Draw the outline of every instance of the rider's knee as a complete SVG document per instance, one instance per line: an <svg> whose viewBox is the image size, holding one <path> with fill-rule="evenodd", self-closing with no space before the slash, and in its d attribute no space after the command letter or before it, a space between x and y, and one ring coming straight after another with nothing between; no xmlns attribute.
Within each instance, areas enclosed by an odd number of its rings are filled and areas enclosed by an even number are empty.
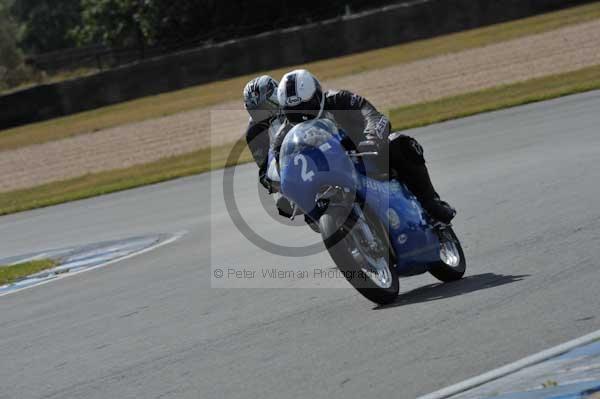
<svg viewBox="0 0 600 399"><path fill-rule="evenodd" d="M397 132L390 136L390 151L391 155L398 154L408 161L417 164L424 164L425 162L423 148L416 139L406 135L400 134Z"/></svg>

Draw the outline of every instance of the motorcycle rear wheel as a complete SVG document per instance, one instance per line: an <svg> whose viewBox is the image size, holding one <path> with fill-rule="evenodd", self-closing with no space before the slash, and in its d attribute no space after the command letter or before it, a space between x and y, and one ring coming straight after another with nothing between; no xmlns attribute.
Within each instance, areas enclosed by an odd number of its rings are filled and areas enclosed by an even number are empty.
<svg viewBox="0 0 600 399"><path fill-rule="evenodd" d="M440 254L440 261L437 262L430 267L429 272L440 281L445 282L449 282L459 280L464 276L466 269L466 259L462 247L458 238L451 227L448 226L439 232L441 245Z"/></svg>

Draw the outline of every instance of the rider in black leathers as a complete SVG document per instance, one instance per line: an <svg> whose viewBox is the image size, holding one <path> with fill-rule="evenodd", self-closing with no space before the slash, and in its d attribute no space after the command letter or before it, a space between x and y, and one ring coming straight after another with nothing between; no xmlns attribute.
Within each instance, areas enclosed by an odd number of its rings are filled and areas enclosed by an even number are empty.
<svg viewBox="0 0 600 399"><path fill-rule="evenodd" d="M264 133L274 122L281 123L281 116L272 112L267 119L257 122L252 118L246 134L247 141L255 160L259 167L259 179L264 186L270 189L270 183L265 174L267 168L266 159L270 144L277 158L285 136L294 124L318 117L331 119L344 129L350 140L343 144L350 150L357 150L361 152L374 151L379 153L379 164L389 168L389 172L405 183L432 217L444 223L450 223L456 213L452 207L440 199L431 182L425 162L421 145L413 138L397 133L391 133L391 125L387 117L380 113L371 103L361 96L345 90L323 92L317 79L306 70L296 70L285 75L278 89L278 101L285 118L284 122L272 137Z"/></svg>

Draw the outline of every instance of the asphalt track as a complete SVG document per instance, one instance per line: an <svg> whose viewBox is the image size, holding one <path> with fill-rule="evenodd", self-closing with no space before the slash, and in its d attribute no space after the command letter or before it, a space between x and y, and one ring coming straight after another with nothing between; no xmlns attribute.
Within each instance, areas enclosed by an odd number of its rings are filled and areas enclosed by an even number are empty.
<svg viewBox="0 0 600 399"><path fill-rule="evenodd" d="M244 240L230 221L220 198L220 173L216 172L69 204L0 218L0 258L41 250L155 233L188 232L180 241L123 262L0 298L0 398L351 398L380 397L413 398L521 358L600 328L600 201L600 91L583 94L435 125L410 132L423 143L436 186L446 199L460 208L455 227L464 243L469 262L467 279L443 286L427 275L401 280L402 293L396 306L379 309L351 289L295 289L291 282L286 289L211 289L211 269L239 265L333 265L325 253L305 259L287 259L265 253ZM305 227L289 227L270 221L256 204L255 168L251 164L238 169L238 199L248 219L263 234L287 245L313 241L317 236Z"/></svg>

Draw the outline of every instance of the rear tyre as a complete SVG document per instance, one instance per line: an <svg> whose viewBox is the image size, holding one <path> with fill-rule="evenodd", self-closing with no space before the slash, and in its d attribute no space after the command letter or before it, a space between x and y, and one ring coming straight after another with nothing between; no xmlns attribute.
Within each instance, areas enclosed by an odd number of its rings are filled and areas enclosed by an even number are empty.
<svg viewBox="0 0 600 399"><path fill-rule="evenodd" d="M348 211L340 207L330 207L324 215L320 217L319 224L322 237L329 253L338 268L353 287L369 300L378 304L383 305L394 302L398 295L399 289L398 277L394 264L395 255L391 246L387 232L377 217L367 209L363 209L364 221L358 220L356 215L348 217ZM364 223L363 227L367 226L374 238L375 246L367 246L362 238L359 223ZM372 266L374 263L377 267Z"/></svg>
<svg viewBox="0 0 600 399"><path fill-rule="evenodd" d="M440 238L440 261L437 262L430 267L430 273L439 280L443 282L449 282L459 280L464 276L466 269L466 261L462 247L458 238L451 227L446 227L439 232Z"/></svg>

